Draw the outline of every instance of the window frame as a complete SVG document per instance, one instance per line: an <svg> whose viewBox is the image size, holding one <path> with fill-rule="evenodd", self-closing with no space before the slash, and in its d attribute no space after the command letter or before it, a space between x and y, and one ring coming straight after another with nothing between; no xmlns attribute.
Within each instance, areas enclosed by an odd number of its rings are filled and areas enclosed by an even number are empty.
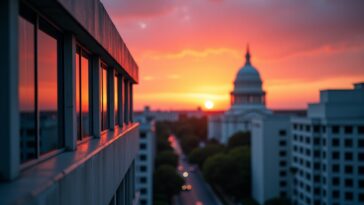
<svg viewBox="0 0 364 205"><path fill-rule="evenodd" d="M80 112L80 119L76 118L76 119L79 123L80 127L80 131L78 131L78 123L76 128L77 134L77 139L76 137L77 142L82 142L92 137L93 123L93 114L92 109L93 105L92 98L93 89L92 76L92 55L90 51L89 51L83 46L79 43L76 43L76 50L75 57L77 53L79 54L78 59L79 57L79 66L80 67L76 68L77 64L74 69L78 69L79 75L79 94L80 104L75 106L79 106ZM82 131L82 101L82 57L84 57L89 60L88 67L88 88L89 90L88 98L89 105L88 103L89 123L89 135L82 136ZM76 97L75 100L78 96L74 96ZM76 70L74 71L77 72Z"/></svg>
<svg viewBox="0 0 364 205"><path fill-rule="evenodd" d="M100 69L100 75L98 76L100 80L100 86L99 84L100 94L100 99L102 99L100 103L100 127L101 134L108 131L110 128L109 116L110 112L109 99L109 83L107 82L108 80L108 72L109 68L107 64L103 61L101 60L100 64L98 69ZM104 86L103 79L103 70L107 71L106 72L106 112L105 119L104 119L103 114L103 110L104 106L103 101L104 103L103 90L103 84ZM106 121L105 127L103 127L104 123L103 124L104 121L102 120L107 120Z"/></svg>
<svg viewBox="0 0 364 205"><path fill-rule="evenodd" d="M34 110L35 142L35 158L24 161L20 163L20 168L21 170L25 169L60 153L65 150L64 117L64 87L63 58L64 60L63 52L64 38L63 40L63 31L48 20L35 9L24 2L20 4L19 9L18 18L22 18L32 24L34 29L33 31L34 37L33 41L34 43L34 71L33 75L34 81ZM40 147L40 127L39 129L40 122L39 99L39 88L38 75L39 65L38 61L39 57L38 53L39 51L38 41L39 37L39 30L56 40L57 50L57 72L56 70L57 78L57 129L58 147L41 154ZM22 151L20 148L19 153L19 158Z"/></svg>

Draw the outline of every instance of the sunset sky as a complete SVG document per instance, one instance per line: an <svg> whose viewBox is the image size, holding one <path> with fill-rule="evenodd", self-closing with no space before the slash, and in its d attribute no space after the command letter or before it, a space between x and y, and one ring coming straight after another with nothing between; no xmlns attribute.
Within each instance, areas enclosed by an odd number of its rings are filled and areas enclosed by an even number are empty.
<svg viewBox="0 0 364 205"><path fill-rule="evenodd" d="M249 43L252 55L252 63L259 71L264 82L263 86L267 93L267 107L274 109L283 109L306 108L307 103L318 101L319 89L350 88L354 82L364 81L364 1L358 0L198 0L102 0L111 17L139 66L140 82L135 88L134 100L136 109L141 109L146 105L150 105L152 109L193 109L204 105L205 101L210 100L215 104L214 109L228 109L230 101L229 93L233 88L233 81L236 74L245 61L244 56L247 43Z"/></svg>

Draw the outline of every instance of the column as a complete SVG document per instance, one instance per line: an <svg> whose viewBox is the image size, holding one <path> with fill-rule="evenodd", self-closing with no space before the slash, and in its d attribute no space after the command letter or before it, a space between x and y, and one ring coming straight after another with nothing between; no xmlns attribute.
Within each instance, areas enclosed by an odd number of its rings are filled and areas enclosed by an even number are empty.
<svg viewBox="0 0 364 205"><path fill-rule="evenodd" d="M101 130L101 118L100 111L101 113L100 106L101 106L100 101L101 97L100 90L100 82L101 66L101 62L99 56L93 56L92 59L92 65L91 72L92 76L91 81L92 81L91 96L92 101L91 106L92 104L91 113L90 111L92 122L92 135L97 138L101 137L100 136Z"/></svg>
<svg viewBox="0 0 364 205"><path fill-rule="evenodd" d="M67 33L64 37L64 86L65 92L64 90L65 116L64 126L65 128L65 148L69 150L75 150L77 141L77 128L76 105L76 70L75 65L76 45L76 41L75 37L71 33Z"/></svg>
<svg viewBox="0 0 364 205"><path fill-rule="evenodd" d="M19 113L18 90L18 71L19 73L18 59L18 1L10 0L2 0L0 4L0 26L1 30L0 35L0 61L2 65L0 79L0 94L1 98L0 105L0 124L1 128L0 141L1 139L0 148L0 180L11 180L16 178L19 174L20 162L20 148L19 125Z"/></svg>

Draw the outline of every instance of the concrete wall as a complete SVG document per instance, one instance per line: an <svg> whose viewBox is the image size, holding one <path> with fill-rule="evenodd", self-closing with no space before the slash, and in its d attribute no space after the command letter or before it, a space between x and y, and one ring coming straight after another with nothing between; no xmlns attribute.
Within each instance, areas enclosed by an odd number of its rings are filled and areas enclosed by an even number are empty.
<svg viewBox="0 0 364 205"><path fill-rule="evenodd" d="M62 4L67 11L74 17L113 57L128 73L131 76L138 82L138 67L136 63L132 57L130 52L125 43L119 34L117 30L110 17L103 6L100 2L100 0L56 0L61 4ZM90 9L83 9L88 8Z"/></svg>
<svg viewBox="0 0 364 205"><path fill-rule="evenodd" d="M49 159L23 172L19 178L11 183L6 183L0 184L0 197L2 205L11 204L60 205L78 205L82 204L93 205L108 204L112 198L132 163L138 151L139 145L139 134L138 125L136 123L127 130L104 133L100 139L93 139L88 142L79 145L77 151L73 152L64 152L55 157Z"/></svg>

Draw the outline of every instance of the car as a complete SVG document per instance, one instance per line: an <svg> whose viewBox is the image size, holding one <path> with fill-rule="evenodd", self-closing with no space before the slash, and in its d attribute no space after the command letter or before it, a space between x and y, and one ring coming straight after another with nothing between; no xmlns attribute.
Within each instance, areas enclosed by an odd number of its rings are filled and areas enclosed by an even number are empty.
<svg viewBox="0 0 364 205"><path fill-rule="evenodd" d="M181 190L184 191L191 191L192 189L192 185L190 184L184 184L183 186L182 184Z"/></svg>

